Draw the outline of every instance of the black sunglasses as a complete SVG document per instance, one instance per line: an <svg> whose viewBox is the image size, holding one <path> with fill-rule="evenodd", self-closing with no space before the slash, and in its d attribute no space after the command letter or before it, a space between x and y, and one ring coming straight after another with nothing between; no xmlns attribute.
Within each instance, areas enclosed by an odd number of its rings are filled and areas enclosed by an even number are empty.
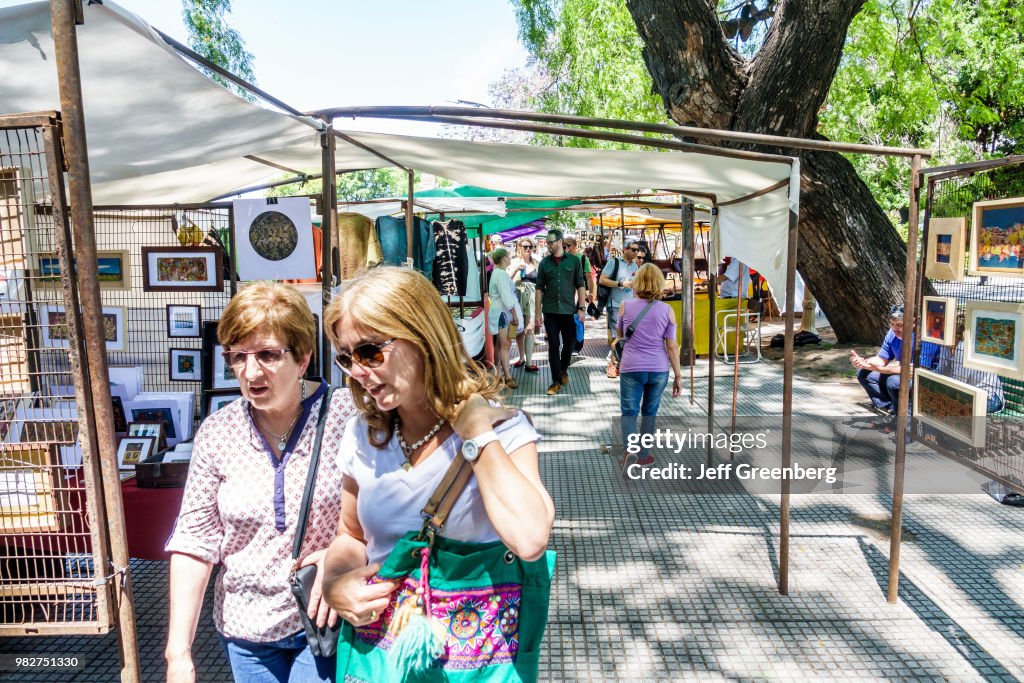
<svg viewBox="0 0 1024 683"><path fill-rule="evenodd" d="M362 343L350 352L344 351L337 353L334 358L334 363L344 371L350 371L354 362L368 369L380 367L385 361L383 349L397 340L393 338L379 343L369 342Z"/></svg>

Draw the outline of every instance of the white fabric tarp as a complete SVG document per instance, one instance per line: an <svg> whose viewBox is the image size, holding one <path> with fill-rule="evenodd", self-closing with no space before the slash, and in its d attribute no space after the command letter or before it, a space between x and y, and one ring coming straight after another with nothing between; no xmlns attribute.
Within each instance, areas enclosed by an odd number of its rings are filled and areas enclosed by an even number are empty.
<svg viewBox="0 0 1024 683"><path fill-rule="evenodd" d="M321 158L315 121L274 111L244 100L209 79L162 41L145 22L107 0L104 5L84 5L85 24L78 27L85 115L95 205L202 202L281 174L280 170L245 157L254 156L297 171L320 170ZM790 185L756 199L720 208L723 248L765 275L777 298L783 298L788 210L796 210L799 185L796 167L784 162L753 161L696 153L600 150L495 144L361 132L348 135L406 167L482 187L539 196L582 196L628 193L651 188L683 192L703 202L711 194L720 202L741 198L789 179ZM60 109L48 2L36 2L0 10L0 114ZM364 169L388 166L379 156L338 139L337 169ZM0 135L0 155L25 151L12 148L11 139Z"/></svg>
<svg viewBox="0 0 1024 683"><path fill-rule="evenodd" d="M415 211L418 213L424 211L431 213L459 213L463 215L474 214L506 216L507 210L504 199L498 198L429 197L418 198L414 197ZM383 202L339 202L338 211L354 212L373 219L381 216L396 215L404 211L402 200Z"/></svg>

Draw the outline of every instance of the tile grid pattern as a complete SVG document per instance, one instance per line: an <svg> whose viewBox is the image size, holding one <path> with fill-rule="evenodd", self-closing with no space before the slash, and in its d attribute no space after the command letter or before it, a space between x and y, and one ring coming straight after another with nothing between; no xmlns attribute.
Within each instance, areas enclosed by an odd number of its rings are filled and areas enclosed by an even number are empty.
<svg viewBox="0 0 1024 683"><path fill-rule="evenodd" d="M542 372L523 375L509 402L529 410L543 435L541 469L558 511L550 546L559 553L541 669L541 680L566 681L921 679L1024 681L1024 627L1019 616L1024 606L1024 510L1000 506L985 495L908 496L905 504L900 603L889 606L885 600L889 547L883 522L891 502L886 495L794 495L791 509L790 596L778 596L778 498L738 490L720 494L680 493L668 487L638 490L620 479L612 456L604 450L617 428L617 381L604 377L602 329L592 323L582 360L571 367L569 386L555 398L543 395L549 381L542 344L534 357ZM144 680L162 680L167 607L166 563L132 561ZM104 637L6 639L0 651L26 653L81 652L89 668L66 681L118 681L116 638ZM764 362L741 367L741 413L779 414L782 373ZM202 680L231 680L212 625L208 595L196 643L196 663ZM697 403L665 397L661 414L676 417L703 416L707 366L698 366ZM810 412L835 412L835 405L820 397L814 384L797 379L797 404ZM719 378L717 412L728 415L732 375ZM52 675L3 673L0 680L53 681ZM869 414L865 408L843 406L844 412Z"/></svg>

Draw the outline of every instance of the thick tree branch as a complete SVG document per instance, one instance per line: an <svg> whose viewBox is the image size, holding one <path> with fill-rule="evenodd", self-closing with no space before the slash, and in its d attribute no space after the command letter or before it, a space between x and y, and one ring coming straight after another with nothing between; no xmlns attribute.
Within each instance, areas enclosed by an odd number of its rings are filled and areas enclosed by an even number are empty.
<svg viewBox="0 0 1024 683"><path fill-rule="evenodd" d="M725 38L712 2L705 0L627 0L627 5L644 43L643 56L655 89L662 97L669 116L678 123L719 129L729 127L737 100L747 81L745 60L734 50Z"/></svg>
<svg viewBox="0 0 1024 683"><path fill-rule="evenodd" d="M825 101L839 64L849 25L866 0L782 0L764 43L751 64L749 83L740 96L732 128L752 132L810 137L817 133L818 113Z"/></svg>

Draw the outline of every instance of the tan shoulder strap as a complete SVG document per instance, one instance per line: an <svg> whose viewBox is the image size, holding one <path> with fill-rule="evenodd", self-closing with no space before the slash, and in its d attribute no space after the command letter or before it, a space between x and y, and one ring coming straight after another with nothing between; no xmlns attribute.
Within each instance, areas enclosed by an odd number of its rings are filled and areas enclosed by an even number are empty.
<svg viewBox="0 0 1024 683"><path fill-rule="evenodd" d="M429 519L430 526L437 530L442 529L453 507L473 474L472 465L459 454L456 454L444 477L428 501L422 512L424 519Z"/></svg>

